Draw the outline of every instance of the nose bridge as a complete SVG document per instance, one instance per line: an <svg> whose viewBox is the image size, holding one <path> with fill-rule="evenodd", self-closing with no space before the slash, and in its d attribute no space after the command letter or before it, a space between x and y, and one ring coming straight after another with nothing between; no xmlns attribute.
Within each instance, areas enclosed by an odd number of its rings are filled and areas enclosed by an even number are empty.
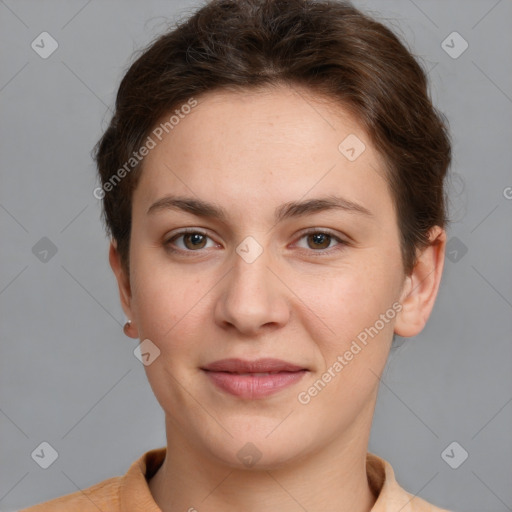
<svg viewBox="0 0 512 512"><path fill-rule="evenodd" d="M265 293L271 285L269 278L272 274L269 270L269 266L271 265L270 250L265 250L258 244L250 240L244 240L236 249L236 255L233 259L234 268L232 273L233 285L242 289L248 287L253 288L253 291L259 290Z"/></svg>
<svg viewBox="0 0 512 512"><path fill-rule="evenodd" d="M255 332L265 324L281 324L286 321L288 310L284 289L279 285L279 281L271 270L273 262L269 249L264 249L253 237L248 237L238 245L233 256L233 267L226 277L225 285L217 307L217 320L225 324L226 322L235 326L238 330L248 333Z"/></svg>

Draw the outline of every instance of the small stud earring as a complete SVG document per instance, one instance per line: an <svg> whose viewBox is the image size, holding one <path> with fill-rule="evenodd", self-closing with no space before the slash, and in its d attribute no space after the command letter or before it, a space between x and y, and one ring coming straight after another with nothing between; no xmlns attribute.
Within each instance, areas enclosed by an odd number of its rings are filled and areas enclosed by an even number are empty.
<svg viewBox="0 0 512 512"><path fill-rule="evenodd" d="M131 320L128 320L125 324L123 328L124 333L126 336L130 336L128 334L128 331L131 326Z"/></svg>

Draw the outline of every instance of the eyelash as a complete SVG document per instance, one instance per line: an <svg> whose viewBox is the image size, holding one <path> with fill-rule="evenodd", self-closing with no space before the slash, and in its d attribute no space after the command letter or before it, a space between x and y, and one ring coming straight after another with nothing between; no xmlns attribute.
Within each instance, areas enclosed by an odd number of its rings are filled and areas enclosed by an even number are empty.
<svg viewBox="0 0 512 512"><path fill-rule="evenodd" d="M332 252L342 250L350 244L348 242L340 238L328 230L316 229L311 229L302 233L298 240L300 240L310 235L317 234L327 235L330 239L338 242L338 245L330 248L317 250L311 249L302 249L312 253L315 256L319 256L330 255ZM211 239L211 237L205 232L198 229L186 229L174 234L174 235L163 243L170 253L198 253L202 252L201 249L196 250L178 249L172 247L172 242L188 234L198 234Z"/></svg>

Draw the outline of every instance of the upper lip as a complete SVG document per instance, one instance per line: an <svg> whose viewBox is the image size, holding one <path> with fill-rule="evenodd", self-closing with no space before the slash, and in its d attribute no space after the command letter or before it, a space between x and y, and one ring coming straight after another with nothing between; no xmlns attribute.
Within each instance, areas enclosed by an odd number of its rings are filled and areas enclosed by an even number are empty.
<svg viewBox="0 0 512 512"><path fill-rule="evenodd" d="M256 373L279 372L292 372L305 370L305 368L282 360L270 358L263 358L252 361L245 360L234 358L225 359L219 360L202 367L203 370L212 371L236 373Z"/></svg>

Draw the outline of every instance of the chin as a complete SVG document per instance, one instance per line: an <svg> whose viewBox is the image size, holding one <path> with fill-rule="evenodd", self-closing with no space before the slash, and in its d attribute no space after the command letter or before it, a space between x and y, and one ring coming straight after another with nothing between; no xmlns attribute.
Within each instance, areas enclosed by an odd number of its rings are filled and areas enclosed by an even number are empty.
<svg viewBox="0 0 512 512"><path fill-rule="evenodd" d="M313 451L318 448L318 437L306 434L312 430L307 430L305 425L298 426L292 421L293 413L288 419L289 410L279 418L257 417L245 416L243 420L239 417L237 422L223 422L225 429L234 437L229 436L224 430L217 435L212 436L210 428L205 432L199 434L202 438L202 449L210 453L212 457L229 467L235 469L258 470L273 470L287 466L306 456L308 452Z"/></svg>
<svg viewBox="0 0 512 512"><path fill-rule="evenodd" d="M281 443L272 443L267 440L256 440L243 443L235 442L226 449L219 450L219 446L211 447L211 454L218 460L232 469L252 471L266 471L279 469L294 463L300 458L304 456L304 448L299 448L292 446L285 446Z"/></svg>

